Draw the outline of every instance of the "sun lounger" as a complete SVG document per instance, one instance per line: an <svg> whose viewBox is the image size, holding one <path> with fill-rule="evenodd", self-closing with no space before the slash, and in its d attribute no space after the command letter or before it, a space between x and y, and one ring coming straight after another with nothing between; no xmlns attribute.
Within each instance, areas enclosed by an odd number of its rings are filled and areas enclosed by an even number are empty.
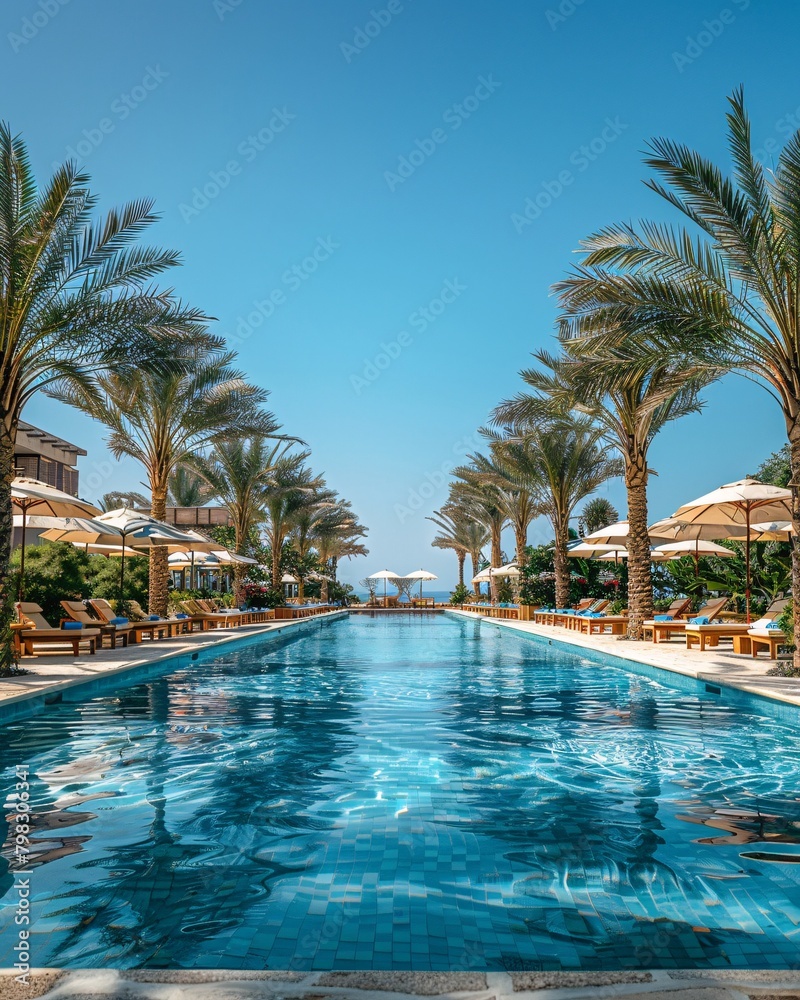
<svg viewBox="0 0 800 1000"><path fill-rule="evenodd" d="M73 629L54 629L43 616L41 606L32 602L22 602L17 605L20 621L29 624L29 628L19 630L18 637L24 655L34 655L34 646L43 644L71 646L74 655L79 657L81 644L89 645L88 652L94 655L96 651L96 642L101 634L99 629L87 629L80 623L81 627Z"/></svg>
<svg viewBox="0 0 800 1000"><path fill-rule="evenodd" d="M130 625L110 624L92 617L88 612L82 601L75 601L61 600L61 605L69 616L71 620L81 622L85 627L99 629L101 646L104 638L109 638L109 644L112 649L116 648L117 639L121 640L123 647L128 645Z"/></svg>
<svg viewBox="0 0 800 1000"><path fill-rule="evenodd" d="M627 616L607 616L601 615L593 616L576 615L570 625L571 629L587 635L593 634L598 635L606 634L613 635L623 635L627 629L628 621Z"/></svg>
<svg viewBox="0 0 800 1000"><path fill-rule="evenodd" d="M180 623L176 620L168 619L160 619L155 622L146 621L142 622L128 622L129 628L128 632L129 642L139 643L145 635L152 640L171 637L173 633L178 631ZM104 599L91 599L88 603L101 620L108 624L115 624L114 619L118 617L109 603Z"/></svg>
<svg viewBox="0 0 800 1000"><path fill-rule="evenodd" d="M189 615L192 622L203 630L217 627L222 628L235 627L241 623L241 612L233 615L205 610L197 600L181 601L181 605Z"/></svg>
<svg viewBox="0 0 800 1000"><path fill-rule="evenodd" d="M768 608L764 618L757 622L751 624L732 622L724 622L704 624L687 623L685 630L687 648L691 648L697 644L702 652L706 646L713 647L717 646L721 638L739 639L746 636L750 638L750 647L752 651L752 637L751 632L757 631L757 639L761 637L761 632L780 631L767 629L768 624L774 620L786 607L787 600L777 600ZM737 642L735 652L744 652L743 643ZM768 640L766 644L772 652L772 645ZM776 642L775 649L780 644Z"/></svg>
<svg viewBox="0 0 800 1000"><path fill-rule="evenodd" d="M652 631L653 642L657 643L664 638L670 639L674 635L685 636L687 620L659 620L653 619L644 622L645 632ZM699 618L703 617L708 618L709 623L718 616L728 602L730 598L723 597L708 601L693 617Z"/></svg>

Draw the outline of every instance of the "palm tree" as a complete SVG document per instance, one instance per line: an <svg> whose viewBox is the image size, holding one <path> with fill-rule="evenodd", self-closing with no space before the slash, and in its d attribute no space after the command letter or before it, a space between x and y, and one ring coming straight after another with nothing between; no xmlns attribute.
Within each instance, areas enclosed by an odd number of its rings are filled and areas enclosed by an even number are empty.
<svg viewBox="0 0 800 1000"><path fill-rule="evenodd" d="M653 439L665 424L700 409L699 390L710 379L667 358L645 364L623 349L609 350L603 358L583 355L581 341L572 341L566 328L560 337L565 354L556 358L544 350L534 354L542 367L521 372L523 379L535 394L520 393L516 398L501 405L494 413L498 423L524 423L575 410L589 415L623 459L629 521L628 566L628 638L642 638L643 622L653 615L650 543L648 531L647 487L649 478L648 453Z"/></svg>
<svg viewBox="0 0 800 1000"><path fill-rule="evenodd" d="M13 668L9 626L13 616L9 570L13 521L10 494L17 429L23 408L39 390L46 389L57 379L81 383L97 371L130 369L168 357L173 343L196 336L206 318L152 286L152 279L180 262L176 252L135 245L142 233L156 218L149 200L135 201L92 222L97 200L88 189L89 177L70 162L58 168L44 187L38 190L26 147L21 137L13 137L8 124L0 122L0 596L0 674Z"/></svg>
<svg viewBox="0 0 800 1000"><path fill-rule="evenodd" d="M506 428L506 440L498 442L525 481L527 489L535 496L538 510L550 520L554 533L554 562L557 607L566 607L569 597L570 570L568 560L569 524L578 503L596 491L601 485L622 472L621 462L610 457L603 430L587 417L564 416Z"/></svg>
<svg viewBox="0 0 800 1000"><path fill-rule="evenodd" d="M320 563L327 568L334 583L337 578L338 561L344 558L352 558L368 555L369 551L361 540L367 535L368 529L359 523L353 512L349 501L339 499L334 507L328 509L325 515L316 525L314 531L314 539ZM323 599L327 601L329 581L327 576L323 579L322 590Z"/></svg>
<svg viewBox="0 0 800 1000"><path fill-rule="evenodd" d="M589 534L604 527L613 524L619 520L619 513L609 500L603 497L595 497L587 502L582 509L580 520L583 528L583 533Z"/></svg>
<svg viewBox="0 0 800 1000"><path fill-rule="evenodd" d="M529 477L524 454L511 451L505 447L505 442L492 431L484 429L481 433L491 441L491 456L478 455L472 456L475 466L489 482L493 483L497 489L498 502L514 532L515 540L515 561L524 561L528 529L531 523L539 513L535 498L529 488Z"/></svg>
<svg viewBox="0 0 800 1000"><path fill-rule="evenodd" d="M305 504L313 503L314 494L325 484L322 478L314 475L305 463L311 452L306 451L293 454L281 455L273 465L268 474L265 507L265 535L271 550L271 573L272 587L280 587L281 565L285 545L293 526L293 520Z"/></svg>
<svg viewBox="0 0 800 1000"><path fill-rule="evenodd" d="M305 580L311 573L319 571L320 566L318 557L313 554L316 537L316 530L328 512L335 508L336 493L322 482L313 494L309 494L292 518L290 533L290 543L295 554L292 564L292 574L298 578L298 597L302 599L305 594Z"/></svg>
<svg viewBox="0 0 800 1000"><path fill-rule="evenodd" d="M254 531L264 518L270 483L270 477L280 457L293 442L274 433L270 437L259 435L248 438L238 438L218 441L208 455L196 454L187 459L188 466L206 487L208 492L220 500L228 512L234 531L235 551L244 555ZM234 587L237 603L241 600L245 569L244 565L236 563L234 567Z"/></svg>
<svg viewBox="0 0 800 1000"><path fill-rule="evenodd" d="M117 458L126 455L137 459L146 469L152 496L151 515L162 521L165 517L170 479L176 469L209 444L232 436L273 435L279 427L273 416L259 409L267 397L267 392L247 383L241 373L231 366L236 354L217 349L216 340L200 342L177 353L169 368L147 366L122 377L116 372L102 373L80 385L70 384L54 391L53 395L79 408L111 429L109 448ZM160 546L150 549L150 611L162 615L167 613L169 573L166 548Z"/></svg>
<svg viewBox="0 0 800 1000"><path fill-rule="evenodd" d="M503 565L501 546L502 532L507 523L505 499L500 488L495 484L494 480L483 471L485 456L478 454L468 456L472 464L456 468L452 473L458 479L451 484L450 493L451 499L473 519L481 524L489 534L490 542L490 566L494 568ZM496 579L492 576L490 580L491 594L496 598L497 584Z"/></svg>
<svg viewBox="0 0 800 1000"><path fill-rule="evenodd" d="M148 499L142 494L135 491L111 491L103 495L100 499L97 504L101 510L105 512L117 509L121 507L127 507L132 509L141 508L148 508L150 503Z"/></svg>
<svg viewBox="0 0 800 1000"><path fill-rule="evenodd" d="M169 479L167 499L170 505L177 507L199 507L204 505L213 495L207 482L199 475L186 466L180 464L174 471Z"/></svg>
<svg viewBox="0 0 800 1000"><path fill-rule="evenodd" d="M645 163L657 173L647 185L689 221L689 229L647 222L609 226L584 241L585 260L558 288L567 307L566 318L572 336L580 337L597 356L624 337L629 348L645 357L666 354L712 372L735 371L765 386L782 408L790 451L794 535L792 539L793 592L800 593L800 311L798 307L798 265L800 250L800 131L792 134L769 177L753 153L750 124L741 87L729 97L728 143L734 169L731 177L691 148L664 138L651 141ZM800 669L800 618L795 617L795 665Z"/></svg>
<svg viewBox="0 0 800 1000"><path fill-rule="evenodd" d="M442 508L427 518L435 524L439 531L432 543L434 547L447 549L455 551L458 559L458 584L464 586L464 565L466 556L470 555L472 567L472 578L476 576L480 569L482 548L490 541L490 534L483 524L471 518L464 509L453 503L446 503Z"/></svg>

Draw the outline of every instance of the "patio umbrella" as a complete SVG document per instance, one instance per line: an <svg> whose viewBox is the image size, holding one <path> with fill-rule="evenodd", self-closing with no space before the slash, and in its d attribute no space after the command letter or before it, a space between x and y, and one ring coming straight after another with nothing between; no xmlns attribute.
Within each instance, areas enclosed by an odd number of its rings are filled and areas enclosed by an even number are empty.
<svg viewBox="0 0 800 1000"><path fill-rule="evenodd" d="M438 579L437 575L421 569L406 575L406 579L418 579L420 582L420 591L419 595L421 599L422 597L423 581L429 581Z"/></svg>
<svg viewBox="0 0 800 1000"><path fill-rule="evenodd" d="M25 556L27 519L30 511L36 511L36 516L53 517L91 517L99 513L99 509L91 503L82 500L38 480L25 477L16 477L11 484L11 505L21 511L21 530L20 577L17 600L22 601L24 593Z"/></svg>
<svg viewBox="0 0 800 1000"><path fill-rule="evenodd" d="M747 622L751 622L750 609L751 573L750 563L751 527L753 523L790 520L792 516L791 505L792 496L791 491L752 479L744 479L724 486L680 507L672 517L678 520L693 524L708 524L729 525L735 528L745 527L746 587L745 591Z"/></svg>
<svg viewBox="0 0 800 1000"><path fill-rule="evenodd" d="M384 604L386 604L386 599L387 595L386 591L387 585L386 580L395 580L402 579L400 575L388 570L384 570L377 573L372 574L367 578L376 580L383 579L384 583Z"/></svg>
<svg viewBox="0 0 800 1000"><path fill-rule="evenodd" d="M735 557L736 553L711 541L697 539L670 542L656 546L652 552L661 553L668 558L674 557L679 558L685 555L690 555L694 558L695 570L695 577L699 577L699 559L701 555L712 555L723 558Z"/></svg>
<svg viewBox="0 0 800 1000"><path fill-rule="evenodd" d="M189 533L128 508L120 508L99 515L91 521L92 529L87 529L86 522L65 530L53 529L44 533L42 537L55 541L118 545L137 549L146 549L162 545L174 551L185 549L192 545L200 545ZM121 553L120 584L120 599L124 598L125 549ZM211 547L217 543L206 542Z"/></svg>

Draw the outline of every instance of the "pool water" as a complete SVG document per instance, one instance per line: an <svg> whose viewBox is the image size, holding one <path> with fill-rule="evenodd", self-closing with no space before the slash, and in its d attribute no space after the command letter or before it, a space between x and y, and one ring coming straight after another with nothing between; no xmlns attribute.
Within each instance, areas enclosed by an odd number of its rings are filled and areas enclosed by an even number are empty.
<svg viewBox="0 0 800 1000"><path fill-rule="evenodd" d="M309 628L293 640L262 641L82 703L53 706L35 718L0 727L0 778L11 816L16 764L29 766L34 815L32 962L35 966L466 970L790 967L800 955L800 831L800 727L727 705L724 697L689 692L490 626L451 617L352 618ZM0 878L0 966L11 966L17 933L7 840Z"/></svg>

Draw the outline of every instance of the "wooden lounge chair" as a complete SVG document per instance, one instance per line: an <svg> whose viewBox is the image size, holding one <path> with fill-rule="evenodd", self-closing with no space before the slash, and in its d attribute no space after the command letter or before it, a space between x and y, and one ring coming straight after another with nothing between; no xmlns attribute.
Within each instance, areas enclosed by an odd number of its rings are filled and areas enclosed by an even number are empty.
<svg viewBox="0 0 800 1000"><path fill-rule="evenodd" d="M774 602L767 611L765 617L749 626L747 633L736 642L735 651L742 653L750 653L755 659L761 649L766 649L771 660L777 659L778 649L790 642L782 629L768 626L778 618L788 604L788 599Z"/></svg>
<svg viewBox="0 0 800 1000"><path fill-rule="evenodd" d="M605 608L609 606L610 601L606 599L593 599L589 605L580 611L576 610L571 614L556 615L554 623L573 630L581 631L581 619L585 618L588 619L592 617L603 613Z"/></svg>
<svg viewBox="0 0 800 1000"><path fill-rule="evenodd" d="M34 655L34 646L42 644L71 646L74 655L79 657L81 644L89 645L88 651L91 655L96 653L96 642L101 633L99 629L67 629L53 628L43 616L41 606L32 602L20 602L17 606L20 621L29 624L29 628L19 630L18 637L24 655Z"/></svg>
<svg viewBox="0 0 800 1000"><path fill-rule="evenodd" d="M152 640L171 637L176 626L180 624L177 620L161 619L156 622L145 621L141 622L129 622L128 636L130 642L139 643L145 635ZM107 624L112 624L116 614L106 599L91 599L88 603L100 619Z"/></svg>
<svg viewBox="0 0 800 1000"><path fill-rule="evenodd" d="M99 629L101 647L104 638L108 637L110 648L116 649L117 638L121 641L123 648L128 645L130 625L121 625L109 624L91 616L82 601L73 601L61 600L61 605L71 620L81 622L85 627Z"/></svg>
<svg viewBox="0 0 800 1000"><path fill-rule="evenodd" d="M235 616L224 613L212 612L204 609L197 600L187 600L180 602L184 610L188 613L193 624L198 625L203 631L217 627L222 628L233 627L239 624L241 620L241 615Z"/></svg>
<svg viewBox="0 0 800 1000"><path fill-rule="evenodd" d="M691 648L695 645L699 645L700 651L704 651L706 647L716 647L721 638L740 639L744 637L750 637L750 652L752 649L752 639L751 632L756 631L759 639L764 632L768 635L766 644L772 652L772 645L769 641L769 631L778 632L781 637L780 630L770 630L766 628L767 624L772 621L782 612L788 602L787 600L777 600L767 610L765 617L755 624L731 622L710 623L706 625L687 623L685 631L687 648ZM744 652L743 643L737 641L734 652ZM780 643L776 643L775 649Z"/></svg>
<svg viewBox="0 0 800 1000"><path fill-rule="evenodd" d="M644 622L645 631L652 631L653 642L657 643L664 638L671 639L673 635L685 636L687 620L658 621L654 619ZM722 597L708 601L692 617L706 617L711 621L718 616L730 599L729 597Z"/></svg>

